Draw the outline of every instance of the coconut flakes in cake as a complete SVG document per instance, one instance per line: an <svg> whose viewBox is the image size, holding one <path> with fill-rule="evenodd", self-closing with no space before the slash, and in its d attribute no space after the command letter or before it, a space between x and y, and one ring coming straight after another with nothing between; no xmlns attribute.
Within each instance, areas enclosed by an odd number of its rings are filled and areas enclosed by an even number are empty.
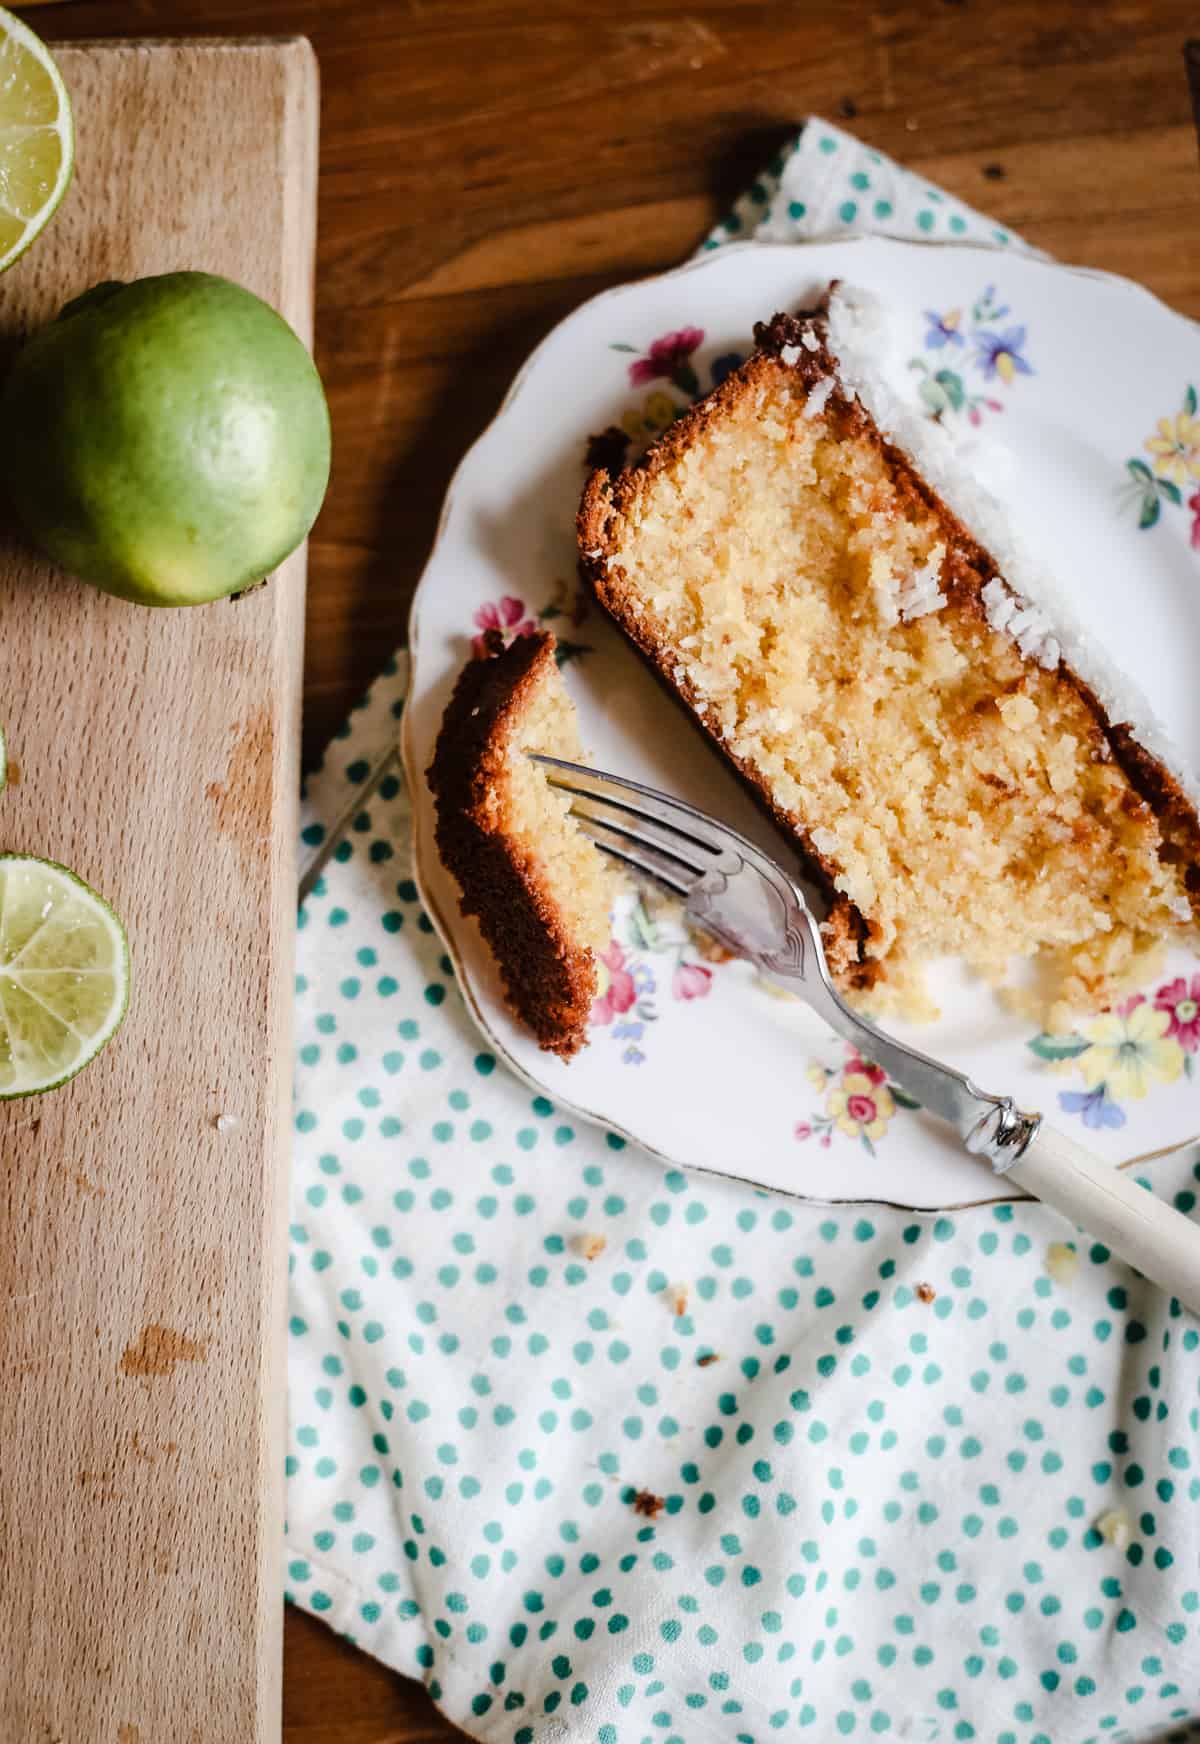
<svg viewBox="0 0 1200 1744"><path fill-rule="evenodd" d="M886 625L907 622L938 611L948 602L940 587L942 566L945 556L945 545L939 542L931 551L925 563L906 577L897 578L887 560L873 560L871 566L871 583L880 619Z"/></svg>
<svg viewBox="0 0 1200 1744"><path fill-rule="evenodd" d="M799 360L802 348L812 353L818 352L821 347L821 341L811 328L806 328L801 332L799 344L784 345L779 352L780 360L789 367L794 366Z"/></svg>
<svg viewBox="0 0 1200 1744"><path fill-rule="evenodd" d="M1002 577L994 577L983 588L980 595L990 627L1000 633L1007 633L1016 643L1020 651L1026 658L1035 660L1045 669L1052 670L1058 665L1061 653L1060 645L1045 614L1038 608L1014 592Z"/></svg>
<svg viewBox="0 0 1200 1744"><path fill-rule="evenodd" d="M821 379L810 389L802 408L802 414L805 419L812 420L820 415L836 385L835 377L829 376Z"/></svg>
<svg viewBox="0 0 1200 1744"><path fill-rule="evenodd" d="M1192 803L1200 808L1200 779L1138 688L1084 629L1058 585L1019 541L1001 504L965 471L943 426L902 403L881 374L885 347L884 306L876 296L861 289L838 285L832 292L823 324L845 392L856 396L882 433L908 456L933 489L987 550L1002 572L982 592L990 626L1011 636L1024 656L1051 670L1063 657L1097 697L1111 722L1128 725L1137 742L1174 776Z"/></svg>
<svg viewBox="0 0 1200 1744"><path fill-rule="evenodd" d="M940 584L942 567L945 556L945 546L939 542L933 549L926 562L909 577L906 585L902 586L897 601L899 616L902 621L910 621L937 611L946 604L946 597L941 591Z"/></svg>

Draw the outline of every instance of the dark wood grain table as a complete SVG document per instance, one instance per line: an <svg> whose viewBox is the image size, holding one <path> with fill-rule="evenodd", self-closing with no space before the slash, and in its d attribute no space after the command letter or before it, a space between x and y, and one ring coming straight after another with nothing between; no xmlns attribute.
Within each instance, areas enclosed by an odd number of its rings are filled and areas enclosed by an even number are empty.
<svg viewBox="0 0 1200 1744"><path fill-rule="evenodd" d="M1198 25L1194 0L922 0L718 0L639 0L606 8L579 0L66 0L29 15L50 39L112 35L307 33L318 50L323 86L316 350L334 413L333 487L311 544L304 750L310 763L393 646L399 642L451 469L490 418L522 358L565 313L602 288L674 264L810 111L838 120L1064 259L1137 277L1175 307L1200 317L1200 168L1182 46ZM386 1672L298 1613L287 1621L285 1744L408 1744L456 1736L418 1688Z"/></svg>

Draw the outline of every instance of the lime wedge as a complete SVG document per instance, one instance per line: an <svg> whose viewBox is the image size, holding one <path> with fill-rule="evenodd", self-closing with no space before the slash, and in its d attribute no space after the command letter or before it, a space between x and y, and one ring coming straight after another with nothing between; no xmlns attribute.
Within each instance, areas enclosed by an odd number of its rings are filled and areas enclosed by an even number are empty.
<svg viewBox="0 0 1200 1744"><path fill-rule="evenodd" d="M68 1081L92 1060L118 1030L127 1006L129 978L128 949L124 928L108 904L73 873L56 863L28 856L0 855L0 1100L43 1093Z"/></svg>
<svg viewBox="0 0 1200 1744"><path fill-rule="evenodd" d="M0 272L5 270L26 250L53 216L69 183L73 167L74 147L71 107L65 84L47 48L30 28L10 12L0 6Z"/></svg>

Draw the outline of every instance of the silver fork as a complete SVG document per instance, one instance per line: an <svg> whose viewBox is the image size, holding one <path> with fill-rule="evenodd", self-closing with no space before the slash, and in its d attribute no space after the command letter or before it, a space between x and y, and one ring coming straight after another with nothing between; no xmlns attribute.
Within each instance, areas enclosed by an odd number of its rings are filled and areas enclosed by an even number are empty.
<svg viewBox="0 0 1200 1744"><path fill-rule="evenodd" d="M804 999L835 1030L925 1108L955 1129L968 1151L989 1161L995 1173L1051 1206L1102 1241L1195 1312L1200 1312L1200 1228L1123 1172L1043 1123L1041 1115L1020 1111L1009 1096L983 1092L968 1077L891 1038L848 1006L831 981L818 924L798 884L756 845L703 812L641 784L548 756L533 754L551 784L571 796L573 815L583 831L611 856L684 900L689 918L722 944Z"/></svg>

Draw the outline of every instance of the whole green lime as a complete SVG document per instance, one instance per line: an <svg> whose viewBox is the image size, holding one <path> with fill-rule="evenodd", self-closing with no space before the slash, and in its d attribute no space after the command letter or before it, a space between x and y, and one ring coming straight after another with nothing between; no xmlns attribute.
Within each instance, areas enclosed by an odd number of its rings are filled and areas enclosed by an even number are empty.
<svg viewBox="0 0 1200 1744"><path fill-rule="evenodd" d="M18 354L0 400L4 479L16 510L37 543L61 566L110 593L148 605L195 605L244 589L268 575L306 536L324 500L330 465L330 421L321 382L307 349L286 322L260 298L226 279L198 272L178 272L125 284L102 283L72 302Z"/></svg>

